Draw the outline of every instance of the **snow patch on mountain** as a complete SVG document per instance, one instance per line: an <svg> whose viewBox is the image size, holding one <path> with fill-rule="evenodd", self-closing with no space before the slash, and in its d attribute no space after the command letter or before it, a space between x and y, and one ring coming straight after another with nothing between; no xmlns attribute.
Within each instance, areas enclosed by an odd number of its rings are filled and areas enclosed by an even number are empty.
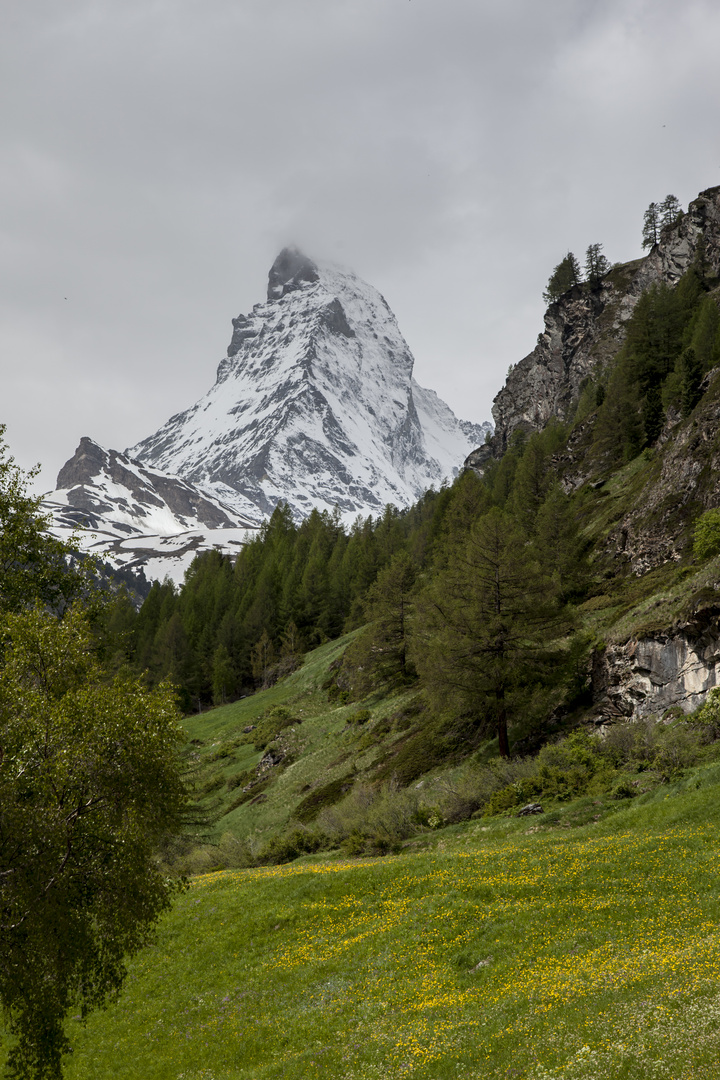
<svg viewBox="0 0 720 1080"><path fill-rule="evenodd" d="M43 507L52 517L51 531L60 538L73 541L80 549L116 566L144 572L150 579L163 579L166 575L179 584L196 554L214 548L226 552L238 551L257 524L256 508L247 516L182 479L141 463L113 450L107 450L85 436L73 456L59 472L56 490L45 496Z"/></svg>

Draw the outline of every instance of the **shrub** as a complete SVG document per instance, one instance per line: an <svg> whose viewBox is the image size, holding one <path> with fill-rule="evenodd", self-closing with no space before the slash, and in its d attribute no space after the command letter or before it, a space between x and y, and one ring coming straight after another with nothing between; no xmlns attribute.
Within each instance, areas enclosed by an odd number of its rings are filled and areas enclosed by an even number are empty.
<svg viewBox="0 0 720 1080"><path fill-rule="evenodd" d="M345 776L331 781L324 785L311 790L300 802L293 813L294 818L301 822L305 823L314 819L323 808L337 803L348 791L352 785L352 780Z"/></svg>
<svg viewBox="0 0 720 1080"><path fill-rule="evenodd" d="M703 560L720 553L720 509L709 509L697 521L695 525L693 551L694 557L698 559Z"/></svg>

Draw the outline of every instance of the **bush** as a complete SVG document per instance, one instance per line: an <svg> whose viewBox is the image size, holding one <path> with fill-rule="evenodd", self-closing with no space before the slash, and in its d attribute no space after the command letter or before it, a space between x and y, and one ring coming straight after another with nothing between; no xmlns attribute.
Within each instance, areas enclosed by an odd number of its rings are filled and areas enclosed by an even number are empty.
<svg viewBox="0 0 720 1080"><path fill-rule="evenodd" d="M352 780L345 776L331 781L324 785L311 790L300 802L293 813L293 817L301 822L306 823L314 819L323 808L337 803L352 788Z"/></svg>
<svg viewBox="0 0 720 1080"><path fill-rule="evenodd" d="M242 739L243 741L252 742L257 750L262 750L284 730L289 727L300 724L301 720L295 716L285 707L275 707L258 721L256 728Z"/></svg>
<svg viewBox="0 0 720 1080"><path fill-rule="evenodd" d="M396 783L392 782L375 789L366 784L357 784L343 801L322 810L317 819L317 827L332 840L341 845L346 853L383 853L395 849L402 840L414 835L417 830L420 799L417 790L400 789Z"/></svg>
<svg viewBox="0 0 720 1080"><path fill-rule="evenodd" d="M314 853L328 845L328 839L320 832L315 832L300 828L295 828L290 831L272 838L265 847L261 850L256 859L256 864L277 864L291 861L304 854Z"/></svg>
<svg viewBox="0 0 720 1080"><path fill-rule="evenodd" d="M720 553L720 509L709 509L696 522L694 533L693 553L695 558L704 560Z"/></svg>

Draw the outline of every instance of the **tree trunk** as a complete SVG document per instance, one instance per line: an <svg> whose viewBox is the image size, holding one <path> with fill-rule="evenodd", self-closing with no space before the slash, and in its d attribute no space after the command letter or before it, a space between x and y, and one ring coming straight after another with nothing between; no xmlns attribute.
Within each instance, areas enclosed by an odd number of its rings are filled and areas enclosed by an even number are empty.
<svg viewBox="0 0 720 1080"><path fill-rule="evenodd" d="M497 731L499 743L499 752L503 758L509 759L510 755L507 722L507 712L504 699L504 689L496 692L496 697L498 706L497 721Z"/></svg>

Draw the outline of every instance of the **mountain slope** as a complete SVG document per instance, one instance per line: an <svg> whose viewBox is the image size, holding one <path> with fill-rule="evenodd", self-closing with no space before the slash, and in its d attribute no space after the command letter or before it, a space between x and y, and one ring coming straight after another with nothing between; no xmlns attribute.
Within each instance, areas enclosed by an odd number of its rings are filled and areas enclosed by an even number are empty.
<svg viewBox="0 0 720 1080"><path fill-rule="evenodd" d="M491 427L459 421L437 395L418 386L412 377L413 357L384 298L350 272L316 264L294 249L285 249L270 270L267 302L233 320L234 331L227 357L219 364L216 382L204 398L127 451L128 455L197 484L245 512L249 502L258 508L258 520L286 500L298 519L314 508L331 511L336 505L345 517L378 512L388 503L409 507L428 487L456 475L466 455Z"/></svg>
<svg viewBox="0 0 720 1080"><path fill-rule="evenodd" d="M254 517L245 516L184 480L102 447L85 436L73 456L58 473L57 490L45 496L44 509L52 515L54 533L66 540L74 533L79 537L79 548L119 567L144 571L148 577L162 579L166 574L179 583L196 554L217 547L227 551L238 551L248 529L253 527Z"/></svg>

